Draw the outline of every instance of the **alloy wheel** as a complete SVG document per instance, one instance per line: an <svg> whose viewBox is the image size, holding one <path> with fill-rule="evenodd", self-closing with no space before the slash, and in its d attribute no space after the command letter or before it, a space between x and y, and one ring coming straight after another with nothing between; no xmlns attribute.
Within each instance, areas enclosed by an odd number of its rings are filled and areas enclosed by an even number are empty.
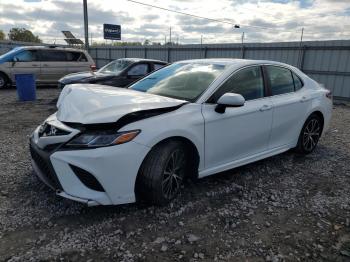
<svg viewBox="0 0 350 262"><path fill-rule="evenodd" d="M3 78L0 74L0 88L3 88L4 87L6 83L4 77Z"/></svg>
<svg viewBox="0 0 350 262"><path fill-rule="evenodd" d="M184 168L185 160L185 155L183 151L179 149L173 151L169 158L163 173L162 190L163 194L165 198L170 200L174 198L179 190L181 186L184 177L185 167Z"/></svg>
<svg viewBox="0 0 350 262"><path fill-rule="evenodd" d="M303 135L303 146L305 150L311 152L316 146L318 142L320 135L320 123L317 118L312 118L314 119L311 119L305 128Z"/></svg>

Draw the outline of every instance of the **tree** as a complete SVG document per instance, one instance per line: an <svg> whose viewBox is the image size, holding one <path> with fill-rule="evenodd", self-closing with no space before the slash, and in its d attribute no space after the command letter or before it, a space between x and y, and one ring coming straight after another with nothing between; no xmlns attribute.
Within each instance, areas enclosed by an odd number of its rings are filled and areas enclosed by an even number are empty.
<svg viewBox="0 0 350 262"><path fill-rule="evenodd" d="M1 29L0 32L0 40L5 40L5 34Z"/></svg>
<svg viewBox="0 0 350 262"><path fill-rule="evenodd" d="M39 37L34 35L31 31L24 28L13 28L10 30L8 35L10 40L16 41L33 42L40 43L42 42L40 38Z"/></svg>

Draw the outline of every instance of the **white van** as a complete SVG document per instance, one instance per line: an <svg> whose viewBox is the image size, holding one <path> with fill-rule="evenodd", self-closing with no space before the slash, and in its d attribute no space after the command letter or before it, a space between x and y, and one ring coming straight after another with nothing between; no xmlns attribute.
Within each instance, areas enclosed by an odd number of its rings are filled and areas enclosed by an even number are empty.
<svg viewBox="0 0 350 262"><path fill-rule="evenodd" d="M16 48L1 56L0 57L0 88L4 88L8 85L15 83L15 74L34 74L36 79L37 84L57 84L58 79L67 74L95 69L95 63L89 54L84 50L52 46L26 46Z"/></svg>

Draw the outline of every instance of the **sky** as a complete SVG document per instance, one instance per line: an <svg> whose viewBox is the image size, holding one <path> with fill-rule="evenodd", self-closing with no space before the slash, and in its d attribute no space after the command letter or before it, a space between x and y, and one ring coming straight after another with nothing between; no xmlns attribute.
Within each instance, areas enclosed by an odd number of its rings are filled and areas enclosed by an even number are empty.
<svg viewBox="0 0 350 262"><path fill-rule="evenodd" d="M89 28L89 36L93 41L106 42L103 38L103 23L120 24L122 29L122 41L138 41L143 42L146 38L152 42L164 42L166 37L169 42L169 28L172 27L172 40L181 44L198 44L203 38L203 43L236 43L241 41L241 36L244 31L244 42L269 42L300 41L302 28L304 28L304 40L350 39L350 0L209 0L138 0L141 2L195 15L220 20L240 25L239 29L229 24L195 18L140 5L124 0L87 0L88 4ZM66 30L71 31L78 38L84 40L83 11L82 0L0 0L0 29L7 33L11 27L23 27L29 29L47 43L64 43L61 31Z"/></svg>

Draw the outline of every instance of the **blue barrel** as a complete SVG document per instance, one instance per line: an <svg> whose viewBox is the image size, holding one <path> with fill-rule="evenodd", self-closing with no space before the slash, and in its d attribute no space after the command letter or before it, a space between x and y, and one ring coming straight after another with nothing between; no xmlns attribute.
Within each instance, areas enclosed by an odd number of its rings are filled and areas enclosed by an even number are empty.
<svg viewBox="0 0 350 262"><path fill-rule="evenodd" d="M21 101L32 101L36 100L36 88L35 75L31 74L16 74L15 76L18 99Z"/></svg>

